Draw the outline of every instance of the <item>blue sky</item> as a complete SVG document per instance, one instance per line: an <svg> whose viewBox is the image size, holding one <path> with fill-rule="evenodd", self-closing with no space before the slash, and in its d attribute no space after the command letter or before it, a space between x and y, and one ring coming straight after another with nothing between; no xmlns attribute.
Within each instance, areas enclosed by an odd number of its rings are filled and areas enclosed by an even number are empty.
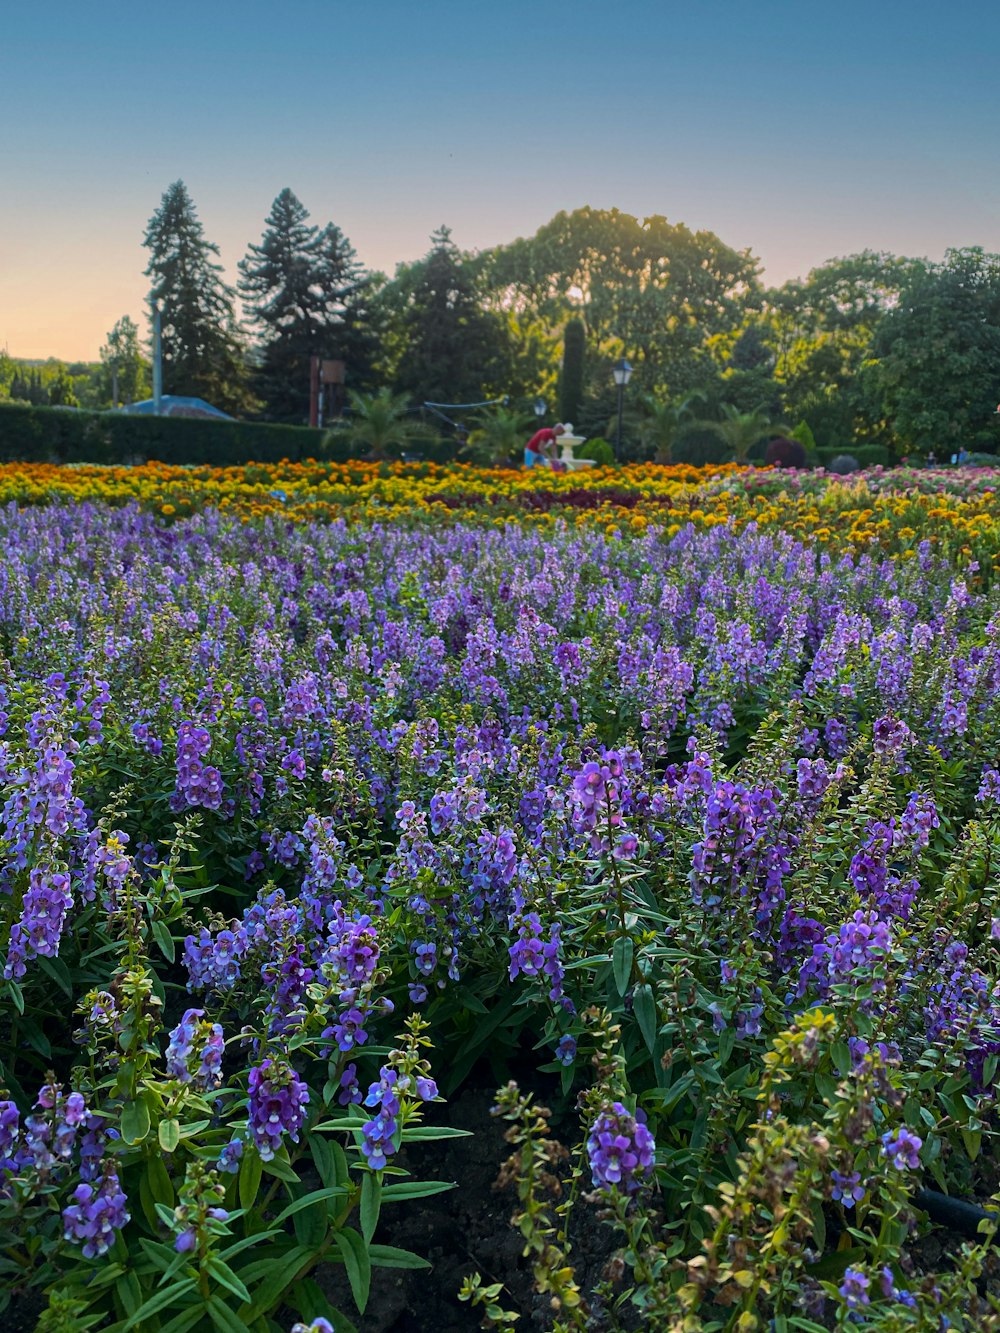
<svg viewBox="0 0 1000 1333"><path fill-rule="evenodd" d="M950 244L1000 249L1000 82L997 77L1000 11L994 0L955 0L947 5L891 0L651 0L598 4L588 0L514 0L502 5L322 0L184 0L153 6L51 2L4 7L0 39L0 345L19 356L93 357L118 316L143 317L143 228L169 182L183 177L231 276L280 189L290 185L318 220L340 224L365 262L386 271L425 252L431 230L446 221L460 247L479 248L531 233L561 208L616 206L640 216L661 213L756 253L770 282L797 276L830 257L868 248L939 258Z"/></svg>

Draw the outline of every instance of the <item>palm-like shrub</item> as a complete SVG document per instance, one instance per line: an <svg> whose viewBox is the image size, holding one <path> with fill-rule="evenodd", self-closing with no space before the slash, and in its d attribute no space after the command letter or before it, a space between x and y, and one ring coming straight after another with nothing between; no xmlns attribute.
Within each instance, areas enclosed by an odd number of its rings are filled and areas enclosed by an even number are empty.
<svg viewBox="0 0 1000 1333"><path fill-rule="evenodd" d="M640 437L643 443L652 453L655 462L666 465L672 464L674 443L686 427L692 424L691 409L692 404L703 399L701 392L696 392L679 402L666 402L649 394L641 396L641 404L645 415L639 426Z"/></svg>
<svg viewBox="0 0 1000 1333"><path fill-rule="evenodd" d="M326 437L345 439L357 450L367 452L372 459L380 461L386 459L392 452L401 450L411 443L418 431L417 425L408 415L408 398L383 387L375 395L364 395L353 392L349 394L351 417L346 426L337 427Z"/></svg>
<svg viewBox="0 0 1000 1333"><path fill-rule="evenodd" d="M474 463L496 466L502 465L518 455L526 439L531 433L532 417L523 412L501 406L480 415L476 429L470 435L462 455Z"/></svg>
<svg viewBox="0 0 1000 1333"><path fill-rule="evenodd" d="M768 415L760 409L755 409L751 412L741 412L730 403L721 403L720 407L724 420L715 422L706 421L697 423L703 428L717 435L729 448L734 462L745 463L750 450L754 444L772 432L773 424Z"/></svg>

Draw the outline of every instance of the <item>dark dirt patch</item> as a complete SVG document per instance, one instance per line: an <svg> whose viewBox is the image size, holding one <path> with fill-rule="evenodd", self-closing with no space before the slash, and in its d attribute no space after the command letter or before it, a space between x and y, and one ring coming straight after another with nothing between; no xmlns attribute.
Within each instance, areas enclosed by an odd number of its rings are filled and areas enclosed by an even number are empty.
<svg viewBox="0 0 1000 1333"><path fill-rule="evenodd" d="M530 1269L522 1256L523 1238L509 1223L518 1203L513 1189L497 1190L493 1185L511 1147L504 1141L505 1123L490 1116L494 1089L469 1086L441 1109L443 1123L473 1132L471 1137L411 1146L400 1161L417 1179L446 1179L458 1182L454 1191L385 1208L375 1240L412 1250L431 1261L432 1271L374 1270L370 1302L363 1318L356 1316L342 1267L330 1264L316 1271L315 1278L333 1304L354 1319L361 1333L465 1333L479 1327L479 1315L456 1297L464 1277L478 1271L485 1283L504 1282L503 1304L520 1314L519 1327L549 1328L553 1316L546 1299L534 1294ZM614 1249L614 1235L583 1204L571 1238L578 1281L586 1292L600 1279L601 1272ZM561 1129L572 1142L574 1127L567 1122L552 1131L557 1138Z"/></svg>

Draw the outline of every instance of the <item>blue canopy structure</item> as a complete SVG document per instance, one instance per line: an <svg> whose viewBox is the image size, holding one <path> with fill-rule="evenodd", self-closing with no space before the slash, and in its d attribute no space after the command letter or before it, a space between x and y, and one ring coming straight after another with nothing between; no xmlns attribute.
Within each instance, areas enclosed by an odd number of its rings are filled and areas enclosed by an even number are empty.
<svg viewBox="0 0 1000 1333"><path fill-rule="evenodd" d="M200 398L169 395L163 395L160 400L160 416L234 420L234 418ZM151 415L155 413L155 400L151 398L124 407L120 410L128 414Z"/></svg>

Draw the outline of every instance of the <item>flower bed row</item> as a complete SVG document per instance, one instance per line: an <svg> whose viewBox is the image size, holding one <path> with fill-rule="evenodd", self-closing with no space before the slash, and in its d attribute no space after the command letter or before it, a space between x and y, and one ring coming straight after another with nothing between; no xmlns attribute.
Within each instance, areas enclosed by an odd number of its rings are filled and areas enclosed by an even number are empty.
<svg viewBox="0 0 1000 1333"><path fill-rule="evenodd" d="M919 541L908 560L829 552L758 524L609 537L593 527L247 522L215 510L166 524L149 511L85 503L5 509L0 517L0 773L0 944L3 950L0 1250L7 1296L41 1289L48 1318L114 1330L287 1329L295 1318L359 1327L379 1268L419 1268L424 1258L384 1241L384 1215L449 1183L411 1177L408 1145L450 1137L447 1099L474 1073L535 1051L561 1130L516 1086L503 1091L528 1262L559 1328L582 1328L630 1301L647 1328L817 1329L863 1312L875 1327L985 1326L987 1237L935 1265L921 1251L923 1189L987 1200L996 1186L997 936L1000 931L1000 614L993 594ZM582 1287L550 1191L559 1162L565 1198L618 1228L622 1255L599 1290ZM505 1294L470 1270L464 1297L502 1321ZM342 1269L356 1309L334 1308L324 1273Z"/></svg>

